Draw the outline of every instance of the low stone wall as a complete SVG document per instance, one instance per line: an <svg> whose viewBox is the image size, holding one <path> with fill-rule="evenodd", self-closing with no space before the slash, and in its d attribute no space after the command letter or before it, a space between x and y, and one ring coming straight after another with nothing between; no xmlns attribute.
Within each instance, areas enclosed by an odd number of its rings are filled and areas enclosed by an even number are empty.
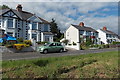
<svg viewBox="0 0 120 80"><path fill-rule="evenodd" d="M81 50L77 48L79 47L76 45L67 45L64 47L69 48L71 48L77 50Z"/></svg>
<svg viewBox="0 0 120 80"><path fill-rule="evenodd" d="M21 50L20 51L15 49L16 48L7 48L4 46L0 46L0 53L13 53L26 52L31 52L36 51L36 48L32 46L28 47L26 47Z"/></svg>

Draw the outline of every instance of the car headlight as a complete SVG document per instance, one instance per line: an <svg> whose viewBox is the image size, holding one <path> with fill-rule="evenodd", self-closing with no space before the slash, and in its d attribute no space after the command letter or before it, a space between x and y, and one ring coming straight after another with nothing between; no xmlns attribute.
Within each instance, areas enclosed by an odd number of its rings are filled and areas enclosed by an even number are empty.
<svg viewBox="0 0 120 80"><path fill-rule="evenodd" d="M43 48L39 49L41 50L45 49Z"/></svg>

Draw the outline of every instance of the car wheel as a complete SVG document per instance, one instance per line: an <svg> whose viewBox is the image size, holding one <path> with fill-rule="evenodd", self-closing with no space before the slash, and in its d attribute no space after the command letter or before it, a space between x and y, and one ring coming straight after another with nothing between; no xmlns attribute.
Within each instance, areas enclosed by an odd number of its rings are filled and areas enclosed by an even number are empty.
<svg viewBox="0 0 120 80"><path fill-rule="evenodd" d="M44 54L48 53L48 50L44 50L43 52Z"/></svg>
<svg viewBox="0 0 120 80"><path fill-rule="evenodd" d="M62 53L63 51L63 49L59 49L61 50L58 52Z"/></svg>

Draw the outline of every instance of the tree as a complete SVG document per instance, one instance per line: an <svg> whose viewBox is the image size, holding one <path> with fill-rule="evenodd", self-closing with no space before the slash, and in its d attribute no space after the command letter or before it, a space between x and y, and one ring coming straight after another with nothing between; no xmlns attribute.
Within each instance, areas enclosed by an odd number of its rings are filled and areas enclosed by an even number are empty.
<svg viewBox="0 0 120 80"><path fill-rule="evenodd" d="M50 21L51 25L51 31L54 35L53 41L54 40L55 41L59 41L61 39L62 33L61 33L59 28L58 30L58 26L56 22L55 23L55 19L52 19L51 23Z"/></svg>
<svg viewBox="0 0 120 80"><path fill-rule="evenodd" d="M9 7L7 5L3 5L1 6L0 4L0 9L9 9Z"/></svg>

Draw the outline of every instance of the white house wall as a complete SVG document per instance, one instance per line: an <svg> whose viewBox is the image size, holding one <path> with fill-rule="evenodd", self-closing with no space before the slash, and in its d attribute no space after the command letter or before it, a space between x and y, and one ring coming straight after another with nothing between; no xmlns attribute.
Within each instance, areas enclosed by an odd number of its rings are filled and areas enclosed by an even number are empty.
<svg viewBox="0 0 120 80"><path fill-rule="evenodd" d="M73 42L78 43L79 41L79 30L72 26L72 25L66 30L66 34L64 35L66 35L66 39L70 41L69 42L71 45Z"/></svg>
<svg viewBox="0 0 120 80"><path fill-rule="evenodd" d="M100 30L96 30L100 33L98 33L98 37L100 38L100 42L101 41L106 44L107 44L106 35L106 33L105 33L99 29Z"/></svg>

